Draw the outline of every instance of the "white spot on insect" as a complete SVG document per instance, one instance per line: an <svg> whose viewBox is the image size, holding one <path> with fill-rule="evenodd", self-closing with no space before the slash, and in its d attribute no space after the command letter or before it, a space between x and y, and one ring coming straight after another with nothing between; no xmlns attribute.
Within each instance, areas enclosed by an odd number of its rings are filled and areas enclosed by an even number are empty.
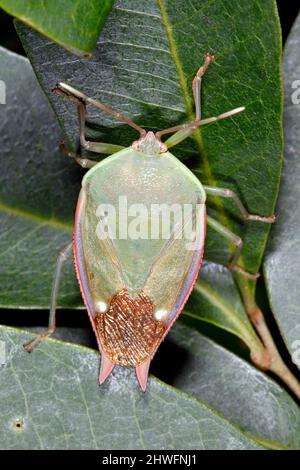
<svg viewBox="0 0 300 470"><path fill-rule="evenodd" d="M96 300L95 307L96 311L100 313L104 313L106 312L108 308L107 304L103 301L99 301L101 300L97 301Z"/></svg>
<svg viewBox="0 0 300 470"><path fill-rule="evenodd" d="M168 313L168 311L164 309L159 309L154 312L154 318L159 321L163 321L167 319Z"/></svg>

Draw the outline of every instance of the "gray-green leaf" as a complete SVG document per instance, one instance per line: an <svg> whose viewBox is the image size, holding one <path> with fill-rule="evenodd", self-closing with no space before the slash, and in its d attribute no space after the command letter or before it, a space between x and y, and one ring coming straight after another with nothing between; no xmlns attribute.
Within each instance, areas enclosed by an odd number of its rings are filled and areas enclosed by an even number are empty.
<svg viewBox="0 0 300 470"><path fill-rule="evenodd" d="M300 83L300 15L299 15L288 38L284 53L284 91L285 97L284 120L285 154L280 194L276 211L278 215L278 220L273 230L265 262L265 277L271 306L286 344L295 363L300 367L300 304L299 300L300 280L300 207L299 203L300 193Z"/></svg>
<svg viewBox="0 0 300 470"><path fill-rule="evenodd" d="M58 253L72 238L72 228L73 214L83 172L71 161L62 156L58 149L58 143L62 136L58 125L51 109L38 84L28 60L0 48L0 78L6 85L6 104L0 104L1 163L0 182L0 307L13 307L48 308L54 267ZM61 305L75 305L82 304L71 261L67 273L64 277L61 293Z"/></svg>
<svg viewBox="0 0 300 470"><path fill-rule="evenodd" d="M1 398L0 439L2 449L177 449L261 449L259 444L201 402L150 377L148 391L146 395L139 391L133 370L122 368L116 368L109 381L100 388L98 382L98 372L99 354L83 347L55 341L46 341L30 355L25 353L21 345L33 335L6 327L0 327L1 351L5 348L6 356L5 363L0 368L0 394Z"/></svg>
<svg viewBox="0 0 300 470"><path fill-rule="evenodd" d="M172 381L172 385L196 396L243 429L251 433L266 439L277 441L295 449L300 449L300 415L298 406L288 394L272 380L249 364L198 333L178 323L170 334L168 343L162 352L158 354L157 361L165 355L170 358L176 354L182 358L182 362L179 366Z"/></svg>

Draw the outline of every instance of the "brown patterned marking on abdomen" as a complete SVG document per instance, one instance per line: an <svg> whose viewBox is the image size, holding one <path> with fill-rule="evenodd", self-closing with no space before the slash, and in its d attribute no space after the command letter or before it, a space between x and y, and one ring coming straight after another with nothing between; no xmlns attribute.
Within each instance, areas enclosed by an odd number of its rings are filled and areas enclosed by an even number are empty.
<svg viewBox="0 0 300 470"><path fill-rule="evenodd" d="M160 321L154 320L154 307L150 298L141 291L133 300L126 288L122 290L114 295L110 303L109 310L105 313L97 313L95 317L95 327L99 335L102 346L109 358L116 363L125 366L130 366L135 367L145 361L154 351L165 331L165 325Z"/></svg>

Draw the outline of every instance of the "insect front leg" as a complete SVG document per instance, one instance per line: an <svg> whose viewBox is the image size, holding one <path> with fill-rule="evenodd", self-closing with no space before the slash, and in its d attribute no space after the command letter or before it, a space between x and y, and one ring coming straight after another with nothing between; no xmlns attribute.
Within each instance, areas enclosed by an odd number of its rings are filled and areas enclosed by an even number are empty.
<svg viewBox="0 0 300 470"><path fill-rule="evenodd" d="M86 105L84 101L70 92L68 92L61 88L59 84L52 90L56 93L68 99L73 102L77 105L79 123L80 137L80 142L83 148L87 150L95 153L99 153L106 154L110 155L119 151L125 148L122 146L106 143L90 141L87 141L85 136L86 120ZM75 160L80 164L77 159Z"/></svg>
<svg viewBox="0 0 300 470"><path fill-rule="evenodd" d="M239 273L250 279L255 280L261 275L258 273L253 274L246 271L241 267L237 263L242 250L243 244L242 239L220 223L216 220L209 216L207 216L207 225L209 226L225 238L230 241L236 246L236 250L230 260L227 267L231 270Z"/></svg>
<svg viewBox="0 0 300 470"><path fill-rule="evenodd" d="M202 78L205 73L207 70L210 63L214 60L214 56L208 53L207 52L204 56L204 61L193 80L192 86L193 88L194 101L195 105L196 120L201 120L201 92Z"/></svg>
<svg viewBox="0 0 300 470"><path fill-rule="evenodd" d="M192 84L194 100L195 110L195 121L201 121L201 94L202 78L208 68L210 63L214 61L214 56L208 53L204 54L204 60L193 80ZM168 139L167 139L165 143L168 149L176 145L184 140L188 137L195 131L195 127L188 127L185 129L181 129Z"/></svg>
<svg viewBox="0 0 300 470"><path fill-rule="evenodd" d="M64 141L61 141L59 146L61 151L67 156L73 159L83 168L89 169L96 165L99 162L92 160L83 157L79 154L71 150L65 145Z"/></svg>
<svg viewBox="0 0 300 470"><path fill-rule="evenodd" d="M217 196L231 199L238 209L242 217L245 221L250 220L254 221L258 221L264 223L273 224L276 220L276 215L267 216L267 217L249 213L238 196L235 192L229 189L203 185L204 188L207 195Z"/></svg>
<svg viewBox="0 0 300 470"><path fill-rule="evenodd" d="M38 334L33 340L23 345L24 349L28 352L31 352L34 347L38 344L44 339L47 338L55 333L56 325L56 307L59 288L61 277L63 267L69 256L72 250L72 243L69 243L59 254L57 259L55 272L53 281L51 297L51 303L50 308L48 329L43 333Z"/></svg>
<svg viewBox="0 0 300 470"><path fill-rule="evenodd" d="M233 116L245 110L245 108L243 107L236 108L216 116L204 119L201 119L201 92L202 78L210 63L214 60L214 56L208 53L204 57L204 61L197 73L193 81L193 91L195 107L195 119L191 122L165 129L156 133L157 139L161 140L161 137L166 134L173 133L171 137L167 139L164 143L168 149L178 144L191 135L198 127L216 122Z"/></svg>

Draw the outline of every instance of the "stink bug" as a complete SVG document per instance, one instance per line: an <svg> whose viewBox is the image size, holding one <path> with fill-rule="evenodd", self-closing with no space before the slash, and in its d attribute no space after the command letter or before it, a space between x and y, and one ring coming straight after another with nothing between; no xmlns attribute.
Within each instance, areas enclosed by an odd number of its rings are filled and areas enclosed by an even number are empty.
<svg viewBox="0 0 300 470"><path fill-rule="evenodd" d="M74 253L76 272L81 291L101 352L100 385L104 382L116 364L135 368L137 377L142 390L146 390L149 365L158 347L179 315L193 287L201 265L207 224L236 245L236 250L229 264L229 268L251 278L256 278L257 274L246 273L237 263L242 247L242 240L217 221L206 215L206 195L215 195L232 199L244 219L272 223L276 218L249 214L236 194L227 189L204 186L189 169L170 153L169 149L191 135L198 127L228 118L243 111L245 107L240 107L211 118L201 119L201 102L200 97L202 77L214 57L207 53L193 81L193 88L196 116L193 122L172 127L155 133L145 130L130 120L65 83L58 84L54 89L56 93L74 102L79 110L80 141L83 148L92 152L111 155L98 163L63 148L65 152L84 168L89 168L83 179L76 210L74 237ZM90 104L132 127L141 135L129 148L116 145L87 141L85 137L86 103ZM24 346L28 352L44 338L54 333L56 301L63 262L73 248L70 243L58 257L53 286L48 330ZM159 219L163 207L172 209ZM167 134L174 134L164 142L160 138Z"/></svg>

